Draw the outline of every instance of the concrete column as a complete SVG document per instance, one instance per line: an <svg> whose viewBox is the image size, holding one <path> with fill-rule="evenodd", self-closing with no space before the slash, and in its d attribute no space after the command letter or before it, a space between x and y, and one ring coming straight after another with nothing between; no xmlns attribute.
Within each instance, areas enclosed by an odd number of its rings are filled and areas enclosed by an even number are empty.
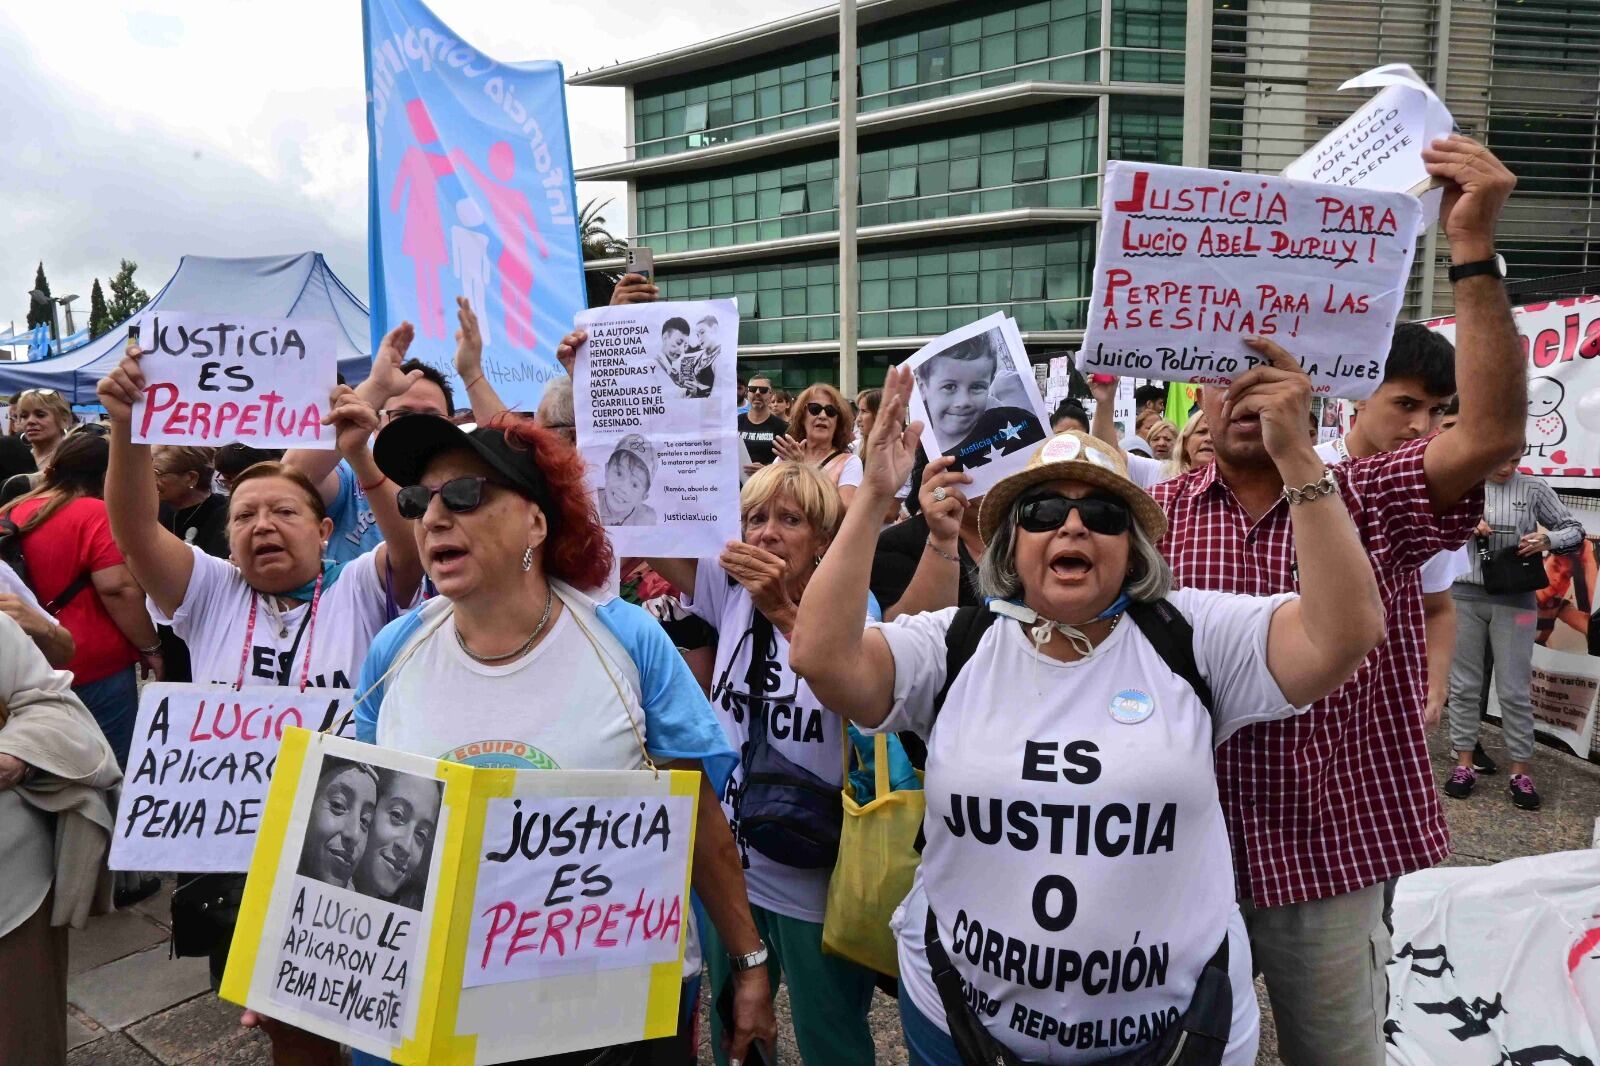
<svg viewBox="0 0 1600 1066"><path fill-rule="evenodd" d="M859 283L856 236L858 209L858 165L856 123L858 85L857 72L857 23L856 0L841 0L839 28L839 154L838 182L839 250L839 285L838 298L840 359L839 376L840 389L847 398L853 398L858 390L859 377L857 358Z"/></svg>

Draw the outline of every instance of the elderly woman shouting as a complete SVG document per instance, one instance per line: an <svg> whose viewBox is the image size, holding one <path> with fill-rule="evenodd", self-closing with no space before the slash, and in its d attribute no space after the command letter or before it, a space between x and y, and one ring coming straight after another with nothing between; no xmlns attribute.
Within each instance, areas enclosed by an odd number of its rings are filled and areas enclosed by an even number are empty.
<svg viewBox="0 0 1600 1066"><path fill-rule="evenodd" d="M584 465L577 452L551 431L506 412L468 434L443 417L416 415L392 423L378 435L374 455L383 472L400 486L398 507L438 595L382 631L362 669L357 737L393 749L480 766L519 769L641 770L659 766L704 771L693 857L693 885L721 942L738 958L758 957L762 948L749 908L739 858L715 797L734 760L702 692L664 631L644 609L600 592L610 576L612 554L585 483ZM770 1045L775 1027L764 968L744 964L732 1001L737 1032L729 1034L733 1059L742 1059L753 1039ZM616 1050L605 1061L670 1061L689 1033ZM591 1062L595 1051L537 1059L552 1066ZM690 953L685 975L692 990L700 966ZM389 788L379 775L379 810ZM383 894L404 889L377 881ZM357 1064L375 1061L358 1053Z"/></svg>
<svg viewBox="0 0 1600 1066"><path fill-rule="evenodd" d="M1027 468L1002 480L984 497L979 524L987 547L979 568L987 605L906 617L862 630L863 608L875 541L872 516L905 477L921 426L897 433L910 376L897 368L886 383L885 413L869 444L861 495L873 503L853 510L806 592L794 631L790 662L825 703L869 730L912 730L928 740L926 848L913 889L897 913L903 1023L913 1064L1116 1062L1133 1052L1163 1063L1245 1065L1255 1061L1259 1019L1243 922L1235 904L1229 846L1213 770L1213 747L1245 724L1294 714L1345 680L1383 636L1383 614L1374 577L1342 501L1325 489L1295 490L1291 498L1302 594L1259 599L1172 588L1169 569L1154 547L1166 528L1161 510L1128 478L1118 449L1081 433L1062 433L1038 446ZM1304 396L1244 392L1233 401L1261 411L1265 441L1289 485L1312 483L1322 471L1305 434Z"/></svg>

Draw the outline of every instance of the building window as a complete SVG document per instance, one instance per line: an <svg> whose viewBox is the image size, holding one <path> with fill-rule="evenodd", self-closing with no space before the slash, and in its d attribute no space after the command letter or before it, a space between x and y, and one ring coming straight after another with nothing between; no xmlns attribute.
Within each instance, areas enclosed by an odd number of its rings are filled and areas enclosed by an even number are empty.
<svg viewBox="0 0 1600 1066"><path fill-rule="evenodd" d="M792 215L805 213L807 209L806 198L806 186L787 186L782 189L779 208L779 213L783 215Z"/></svg>
<svg viewBox="0 0 1600 1066"><path fill-rule="evenodd" d="M1016 152L1012 176L1014 182L1037 181L1046 177L1046 150L1042 148L1032 148Z"/></svg>
<svg viewBox="0 0 1600 1066"><path fill-rule="evenodd" d="M708 107L707 102L701 102L688 104L685 112L684 123L685 130L690 132L701 131L707 128L707 113Z"/></svg>
<svg viewBox="0 0 1600 1066"><path fill-rule="evenodd" d="M888 186L888 198L893 199L901 199L917 196L917 171L915 167L907 167L890 172Z"/></svg>
<svg viewBox="0 0 1600 1066"><path fill-rule="evenodd" d="M950 160L950 177L949 182L951 190L966 190L976 188L978 184L979 168L979 160L975 158Z"/></svg>

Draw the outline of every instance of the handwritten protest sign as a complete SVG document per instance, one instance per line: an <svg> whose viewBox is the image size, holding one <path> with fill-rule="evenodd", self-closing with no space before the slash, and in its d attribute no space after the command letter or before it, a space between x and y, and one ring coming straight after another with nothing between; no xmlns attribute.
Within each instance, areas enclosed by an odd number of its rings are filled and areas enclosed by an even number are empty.
<svg viewBox="0 0 1600 1066"><path fill-rule="evenodd" d="M150 313L138 322L138 340L145 353L140 365L146 380L144 395L133 407L132 429L134 443L218 446L238 442L261 448L334 448L333 429L321 424L337 375L337 354L332 323L308 320L243 318L229 315L161 311Z"/></svg>
<svg viewBox="0 0 1600 1066"><path fill-rule="evenodd" d="M694 557L714 554L729 540L738 538L739 461L737 448L735 386L739 310L732 300L706 302L637 304L594 309L580 315L576 323L590 334L575 364L574 395L578 445L586 461L598 512L618 554Z"/></svg>
<svg viewBox="0 0 1600 1066"><path fill-rule="evenodd" d="M699 774L680 772L511 771L437 761L293 728L286 730L251 866L221 995L296 1026L398 1063L493 1063L647 1039L676 1032Z"/></svg>
<svg viewBox="0 0 1600 1066"><path fill-rule="evenodd" d="M1107 166L1093 294L1079 366L1082 371L1201 383L1224 383L1261 361L1241 342L1252 335L1274 339L1302 361L1318 394L1364 399L1380 382L1415 249L1419 203L1409 194L1339 188L1275 177L1112 161Z"/></svg>
<svg viewBox="0 0 1600 1066"><path fill-rule="evenodd" d="M1420 154L1435 139L1447 136L1455 126L1452 115L1430 87L1404 62L1380 66L1341 84L1340 91L1358 88L1378 88L1382 90L1282 172L1288 178L1385 191L1414 192L1425 188L1431 180ZM1424 194L1419 229L1425 229L1437 220L1442 193L1435 190Z"/></svg>
<svg viewBox="0 0 1600 1066"><path fill-rule="evenodd" d="M1047 437L1049 422L1032 368L1015 322L1000 312L957 329L925 345L905 363L913 372L911 418L923 424L922 442L927 455L952 455L973 479L966 492L975 499L1008 474L1025 466L1035 446Z"/></svg>
<svg viewBox="0 0 1600 1066"><path fill-rule="evenodd" d="M312 689L302 692L292 687L254 686L236 689L201 684L151 683L143 688L108 864L118 870L182 870L188 872L244 872L248 867L284 729L294 726L333 732L352 732L350 690Z"/></svg>

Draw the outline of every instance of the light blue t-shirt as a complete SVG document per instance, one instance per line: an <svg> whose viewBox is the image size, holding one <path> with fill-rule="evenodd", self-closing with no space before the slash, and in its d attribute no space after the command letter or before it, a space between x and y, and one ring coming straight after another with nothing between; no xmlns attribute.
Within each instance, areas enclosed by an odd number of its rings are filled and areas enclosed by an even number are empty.
<svg viewBox="0 0 1600 1066"><path fill-rule="evenodd" d="M383 544L383 538L365 493L361 490L357 476L346 460L341 460L336 468L339 484L338 492L326 511L335 525L328 542L327 557L337 563L345 563Z"/></svg>

